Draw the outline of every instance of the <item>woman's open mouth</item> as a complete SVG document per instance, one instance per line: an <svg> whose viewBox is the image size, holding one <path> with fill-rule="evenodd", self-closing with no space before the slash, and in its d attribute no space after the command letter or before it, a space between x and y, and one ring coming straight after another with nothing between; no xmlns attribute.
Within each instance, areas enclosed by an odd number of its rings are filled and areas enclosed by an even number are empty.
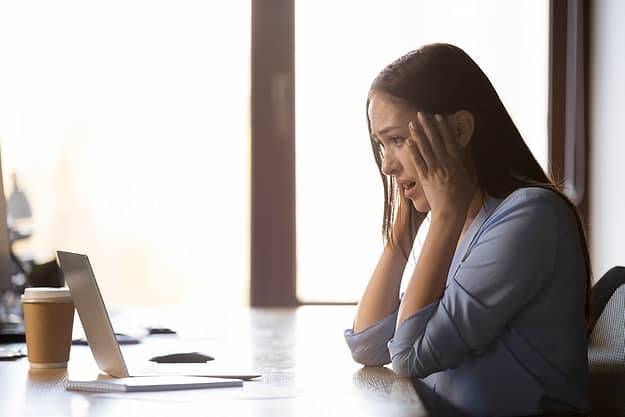
<svg viewBox="0 0 625 417"><path fill-rule="evenodd" d="M411 182L406 184L402 185L405 197L409 199L413 197L414 197L414 191L416 191L416 182Z"/></svg>

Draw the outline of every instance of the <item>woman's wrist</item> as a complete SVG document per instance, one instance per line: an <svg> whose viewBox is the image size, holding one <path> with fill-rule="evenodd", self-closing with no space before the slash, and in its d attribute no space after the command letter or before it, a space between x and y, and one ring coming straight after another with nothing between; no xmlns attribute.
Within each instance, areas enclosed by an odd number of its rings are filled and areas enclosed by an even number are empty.
<svg viewBox="0 0 625 417"><path fill-rule="evenodd" d="M434 224L439 226L444 225L451 228L458 227L458 225L461 229L465 222L466 218L466 211L464 214L453 210L448 210L444 211L440 211L433 213L432 212L431 221L430 229Z"/></svg>
<svg viewBox="0 0 625 417"><path fill-rule="evenodd" d="M428 213L415 212L417 213L413 216L413 220L412 224L405 224L397 225L393 231L395 243L400 246L401 250L406 254L411 251L414 241L419 230L424 220Z"/></svg>
<svg viewBox="0 0 625 417"><path fill-rule="evenodd" d="M399 267L404 268L407 261L407 256L413 248L409 245L405 245L400 242L393 243L389 242L384 249L384 255L386 255L393 264Z"/></svg>
<svg viewBox="0 0 625 417"><path fill-rule="evenodd" d="M435 300L440 298L444 290L446 278L456 245L464 224L462 217L446 213L432 213L431 220L427 236L411 278L406 290L405 296L400 307L397 325L399 326L403 321Z"/></svg>

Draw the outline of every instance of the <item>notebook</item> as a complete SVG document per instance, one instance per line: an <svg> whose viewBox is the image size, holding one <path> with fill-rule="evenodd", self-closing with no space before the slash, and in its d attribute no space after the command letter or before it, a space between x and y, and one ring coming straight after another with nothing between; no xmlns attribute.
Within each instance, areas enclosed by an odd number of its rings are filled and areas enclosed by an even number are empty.
<svg viewBox="0 0 625 417"><path fill-rule="evenodd" d="M156 377L133 377L85 381L73 380L65 380L64 385L65 389L75 391L106 392L130 392L163 391L212 388L235 387L239 387L243 384L242 380L201 377L166 376L160 376Z"/></svg>
<svg viewBox="0 0 625 417"><path fill-rule="evenodd" d="M142 376L163 376L168 375L228 378L247 380L261 376L247 370L220 369L218 364L213 363L207 364L155 364L146 360L144 364L128 367L124 359L115 335L91 265L86 255L61 251L57 251L58 260L66 282L69 288L88 343L99 369L107 374L119 378Z"/></svg>

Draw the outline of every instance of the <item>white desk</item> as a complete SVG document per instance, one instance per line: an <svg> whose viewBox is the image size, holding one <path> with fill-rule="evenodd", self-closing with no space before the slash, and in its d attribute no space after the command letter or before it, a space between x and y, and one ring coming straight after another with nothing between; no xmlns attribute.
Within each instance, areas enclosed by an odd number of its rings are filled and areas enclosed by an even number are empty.
<svg viewBox="0 0 625 417"><path fill-rule="evenodd" d="M256 309L235 313L224 313L222 317L210 317L201 309L164 309L153 312L135 310L125 315L138 323L147 319L169 325L180 332L176 335L148 336L141 344L122 347L126 360L144 360L156 354L197 350L214 356L220 363L255 369L264 375L258 381L244 382L244 388L230 388L148 393L116 394L67 392L62 388L62 380L68 375L66 370L31 371L26 358L11 362L0 362L0 416L146 416L150 415L209 416L381 416L418 417L427 414L409 379L397 377L387 368L363 368L353 362L341 333L352 321L354 307L311 306L294 309ZM69 366L69 373L98 373L87 346L73 346Z"/></svg>

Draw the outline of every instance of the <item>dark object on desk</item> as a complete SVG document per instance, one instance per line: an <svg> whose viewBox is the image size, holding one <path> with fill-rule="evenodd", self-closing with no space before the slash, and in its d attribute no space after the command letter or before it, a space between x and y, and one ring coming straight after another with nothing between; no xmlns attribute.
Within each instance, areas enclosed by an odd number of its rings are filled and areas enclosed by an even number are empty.
<svg viewBox="0 0 625 417"><path fill-rule="evenodd" d="M15 273L22 274L27 277L26 282L29 287L64 287L64 280L62 274L55 261L51 261L43 264L37 264L32 261L20 259L11 252L11 257L15 269ZM0 344L5 343L25 343L25 333L23 323L7 322L0 320ZM24 290L24 286L14 291L14 297L18 297ZM19 304L19 298L16 299ZM22 319L20 311L20 320Z"/></svg>
<svg viewBox="0 0 625 417"><path fill-rule="evenodd" d="M0 360L14 360L20 358L28 356L19 349L10 349L0 348Z"/></svg>
<svg viewBox="0 0 625 417"><path fill-rule="evenodd" d="M136 344L140 343L140 339L130 335L122 334L115 333L116 339L119 344ZM88 344L87 340L83 338L78 338L80 339L76 339L72 340L72 344L75 345L88 345Z"/></svg>
<svg viewBox="0 0 625 417"><path fill-rule="evenodd" d="M63 287L65 284L62 273L55 260L53 260L40 264L33 264L31 269L27 276L27 280L28 286L35 287Z"/></svg>
<svg viewBox="0 0 625 417"><path fill-rule="evenodd" d="M146 329L150 335L165 334L177 334L177 332L171 329L163 327L147 327Z"/></svg>
<svg viewBox="0 0 625 417"><path fill-rule="evenodd" d="M0 323L0 344L5 343L25 343L25 335L23 323Z"/></svg>
<svg viewBox="0 0 625 417"><path fill-rule="evenodd" d="M176 353L153 357L149 360L158 363L204 363L215 359L210 356L201 353L195 352L190 352L188 353Z"/></svg>

